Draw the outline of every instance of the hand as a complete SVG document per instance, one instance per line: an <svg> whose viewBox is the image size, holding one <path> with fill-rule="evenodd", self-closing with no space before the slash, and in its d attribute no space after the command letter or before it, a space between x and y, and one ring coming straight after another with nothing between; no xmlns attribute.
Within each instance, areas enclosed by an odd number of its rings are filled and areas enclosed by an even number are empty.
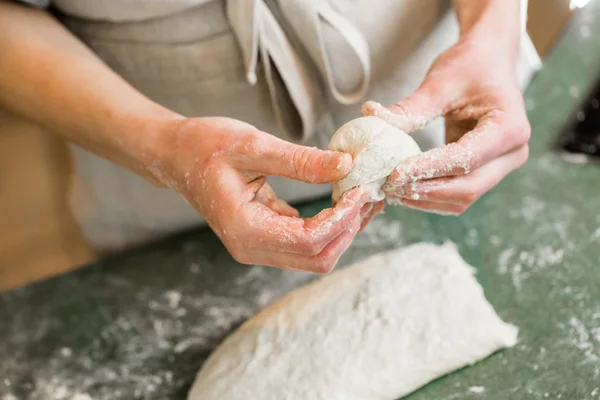
<svg viewBox="0 0 600 400"><path fill-rule="evenodd" d="M377 116L408 133L422 129L428 122L440 116L445 117L446 137L447 145L404 160L391 174L383 188L389 200L416 209L443 214L457 215L463 213L482 195L493 187L508 174L525 163L528 157L528 141L530 137L530 130L521 93L517 85L514 51L502 51L502 47L491 38L479 37L472 39L467 36L440 56L433 64L421 86L411 95L398 103L387 108L375 102L367 102L363 108L363 115Z"/></svg>
<svg viewBox="0 0 600 400"><path fill-rule="evenodd" d="M194 208L198 210L225 245L234 258L241 263L269 265L285 269L304 270L319 273L329 273L360 228L361 220L360 209L368 201L368 194L363 194L361 189L350 190L333 208L324 210L312 218L302 219L296 210L277 197L266 181L266 175L277 175L312 183L324 183L339 180L351 169L352 157L343 153L324 151L292 144L260 131L250 125L228 118L199 118L178 121L168 135L160 139L161 158L152 168L153 175L182 194Z"/></svg>

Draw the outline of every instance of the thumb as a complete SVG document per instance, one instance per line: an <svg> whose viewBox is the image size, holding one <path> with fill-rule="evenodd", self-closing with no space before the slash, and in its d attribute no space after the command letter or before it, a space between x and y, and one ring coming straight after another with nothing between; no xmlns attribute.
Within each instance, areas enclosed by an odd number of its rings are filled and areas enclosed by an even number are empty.
<svg viewBox="0 0 600 400"><path fill-rule="evenodd" d="M325 183L337 181L343 178L350 170L353 162L350 154L301 146L290 144L284 152L284 156L281 162L281 169L274 174L284 176L293 179L311 183Z"/></svg>
<svg viewBox="0 0 600 400"><path fill-rule="evenodd" d="M297 145L269 135L262 138L262 145L254 147L254 156L250 159L245 159L244 168L253 170L266 175L275 175L310 183L327 183L340 180L350 171L353 161L350 154Z"/></svg>
<svg viewBox="0 0 600 400"><path fill-rule="evenodd" d="M374 116L379 118L405 132L412 133L421 130L430 122L441 115L445 106L442 95L434 93L431 83L427 79L415 92L397 103L390 106L386 107L374 101L367 101L362 108L362 116Z"/></svg>

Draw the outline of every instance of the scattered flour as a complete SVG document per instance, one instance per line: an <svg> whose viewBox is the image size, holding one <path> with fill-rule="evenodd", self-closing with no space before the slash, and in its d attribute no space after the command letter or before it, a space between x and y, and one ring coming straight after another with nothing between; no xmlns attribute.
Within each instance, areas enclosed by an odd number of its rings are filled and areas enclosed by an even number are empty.
<svg viewBox="0 0 600 400"><path fill-rule="evenodd" d="M465 239L466 244L471 247L475 247L479 245L479 238L478 231L475 229L469 229L469 230Z"/></svg>
<svg viewBox="0 0 600 400"><path fill-rule="evenodd" d="M189 268L190 272L194 274L198 274L200 271L200 266L196 263L191 263Z"/></svg>
<svg viewBox="0 0 600 400"><path fill-rule="evenodd" d="M261 280L264 276L264 267L256 266L249 266L245 274L238 276L234 281L236 286L245 286L254 283Z"/></svg>
<svg viewBox="0 0 600 400"><path fill-rule="evenodd" d="M55 350L50 349L34 376L30 376L29 365L19 363L20 358L32 356L21 353L18 346L12 353L14 358L2 361L0 371L4 369L19 377L31 377L29 381L15 383L7 377L0 380L0 400L16 400L25 391L28 400L115 400L139 398L169 398L187 388L197 369L198 364L230 331L273 299L307 281L308 274L286 273L265 267L249 267L235 272L231 278L239 285L244 285L244 291L217 283L207 292L196 293L194 284L185 284L159 290L141 287L138 291L123 294L140 305L141 309L103 307L93 308L100 317L94 319L98 329L90 327L90 331L70 332L60 339ZM40 324L39 331L31 333L40 337L52 335L63 322L57 319ZM200 272L201 260L192 262ZM13 327L19 331L18 319ZM10 344L0 344L9 348Z"/></svg>
<svg viewBox="0 0 600 400"><path fill-rule="evenodd" d="M591 332L592 336L597 343L600 344L600 327L595 327L597 328L592 328Z"/></svg>
<svg viewBox="0 0 600 400"><path fill-rule="evenodd" d="M590 241L593 242L597 241L600 242L600 227L593 232L590 238Z"/></svg>
<svg viewBox="0 0 600 400"><path fill-rule="evenodd" d="M541 271L549 267L561 264L564 259L565 253L565 249L555 249L548 245L538 245L531 251L523 251L517 252L516 248L508 248L502 251L498 258L498 265L497 272L502 275L510 273L511 279L514 286L517 290L521 290L523 282Z"/></svg>
<svg viewBox="0 0 600 400"><path fill-rule="evenodd" d="M523 218L527 222L529 223L537 221L538 219L546 209L547 207L546 203L536 198L529 196L525 196L522 200L522 206L510 211L510 217L514 219L519 219Z"/></svg>
<svg viewBox="0 0 600 400"><path fill-rule="evenodd" d="M535 162L536 168L538 173L543 174L548 174L553 175L560 174L562 170L561 163L556 161L559 156L553 153L549 154L541 155Z"/></svg>
<svg viewBox="0 0 600 400"><path fill-rule="evenodd" d="M580 94L580 91L578 87L574 85L569 88L569 93L571 97L575 98L579 98Z"/></svg>
<svg viewBox="0 0 600 400"><path fill-rule="evenodd" d="M500 245L501 241L500 237L493 235L489 237L489 241L491 245L496 246Z"/></svg>
<svg viewBox="0 0 600 400"><path fill-rule="evenodd" d="M182 294L179 292L174 290L170 290L164 293L164 295L168 302L169 308L174 309L178 307L180 303L182 298Z"/></svg>
<svg viewBox="0 0 600 400"><path fill-rule="evenodd" d="M67 358L72 356L72 351L71 349L67 347L64 347L60 349L60 353L63 357Z"/></svg>
<svg viewBox="0 0 600 400"><path fill-rule="evenodd" d="M505 274L509 271L510 265L509 263L512 262L512 258L514 255L516 251L514 248L507 248L501 252L498 258L498 272L501 274Z"/></svg>
<svg viewBox="0 0 600 400"><path fill-rule="evenodd" d="M590 329L579 319L575 317L571 317L568 322L569 330L569 340L571 344L584 353L585 358L584 362L598 362L600 359L599 349L597 348L600 343L594 335L594 331L598 332L600 327ZM597 344L593 343L597 340Z"/></svg>
<svg viewBox="0 0 600 400"><path fill-rule="evenodd" d="M353 242L353 247L387 246L388 245L398 245L404 242L403 237L402 224L397 220L388 220L384 218L374 218L360 234L356 236Z"/></svg>
<svg viewBox="0 0 600 400"><path fill-rule="evenodd" d="M588 155L581 153L573 153L561 152L561 157L563 160L572 164L579 164L583 165L591 163L590 162L590 158Z"/></svg>
<svg viewBox="0 0 600 400"><path fill-rule="evenodd" d="M479 386L473 386L469 387L469 392L474 393L481 394L485 392L485 387Z"/></svg>

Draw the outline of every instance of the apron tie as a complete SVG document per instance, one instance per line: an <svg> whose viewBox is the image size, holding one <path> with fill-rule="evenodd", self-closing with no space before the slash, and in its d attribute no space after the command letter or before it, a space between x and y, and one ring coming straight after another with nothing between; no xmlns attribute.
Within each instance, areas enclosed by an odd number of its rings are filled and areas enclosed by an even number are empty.
<svg viewBox="0 0 600 400"><path fill-rule="evenodd" d="M368 43L361 32L349 21L330 6L328 1L318 0L277 0L287 20L317 66L335 100L344 105L355 104L363 98L369 86L370 78L370 55ZM330 46L325 39L324 23L331 27L347 45L353 56L358 62L358 69L337 69L337 73L343 75L336 77L343 81L360 82L356 90L344 91L339 88L332 66L331 59L343 59L342 46Z"/></svg>
<svg viewBox="0 0 600 400"><path fill-rule="evenodd" d="M265 76L276 118L289 137L300 142L306 142L314 133L320 117L324 114L325 108L320 89L316 83L319 79L311 75L281 26L264 0L227 0L227 15L234 34L241 48L248 82L254 85L257 81L256 73L259 57L265 72ZM318 0L280 0L278 4L284 16L320 73L334 98L342 104L353 104L361 100L368 88L370 77L370 62L368 45L360 32L340 14L335 11L325 2ZM341 36L359 62L358 76L340 76L340 80L360 82L358 89L347 91L340 90L329 56L335 52L337 48L327 47L323 32L322 23L327 24ZM344 74L357 74L348 70L340 72Z"/></svg>

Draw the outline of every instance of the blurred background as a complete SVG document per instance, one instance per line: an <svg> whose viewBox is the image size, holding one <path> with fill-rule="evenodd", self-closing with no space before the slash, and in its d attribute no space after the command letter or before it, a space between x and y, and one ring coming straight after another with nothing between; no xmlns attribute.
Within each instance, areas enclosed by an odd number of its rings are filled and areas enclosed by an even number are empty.
<svg viewBox="0 0 600 400"><path fill-rule="evenodd" d="M69 212L67 190L73 179L73 172L69 151L66 145L55 136L47 134L35 126L0 112L0 290L68 270L94 260L95 256ZM564 29L574 8L585 5L586 0L530 0L528 28L531 37L540 55L544 57L552 51L553 45Z"/></svg>

